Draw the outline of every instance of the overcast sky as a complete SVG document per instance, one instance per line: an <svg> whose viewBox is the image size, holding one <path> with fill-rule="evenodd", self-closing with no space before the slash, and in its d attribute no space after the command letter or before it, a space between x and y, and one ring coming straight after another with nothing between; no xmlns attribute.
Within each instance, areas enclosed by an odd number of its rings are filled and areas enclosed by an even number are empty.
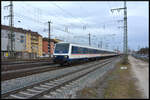
<svg viewBox="0 0 150 100"><path fill-rule="evenodd" d="M99 1L95 2L89 1L84 2L82 1L77 2L73 1L68 2L66 1L62 2L50 1L52 2L44 1L46 2L40 1L36 2L34 1L30 2L24 1L15 1L14 3L13 1L14 7L14 26L16 27L20 27L25 29L29 29L33 31L37 32L43 36L43 37L47 37L48 35L48 21L52 20L51 27L51 32L52 38L58 38L67 42L77 43L81 44L88 45L88 35L90 32L91 36L91 43L93 47L97 47L100 43L102 40L103 48L111 49L115 49L118 48L122 51L123 39L123 28L118 28L123 26L124 25L122 21L119 22L118 20L123 20L123 11L122 9L119 13L118 11L111 12L110 9L115 8L121 8L124 6L124 2L121 1L119 2L110 1L106 2ZM128 27L128 45L130 49L132 49L136 50L141 47L144 47L149 45L148 21L149 15L148 2L141 2L137 1L131 2L130 0L127 4ZM9 5L9 1L2 1L1 11L2 11L1 19L2 21L1 23L5 25L9 25L9 20L3 17L9 15L9 8L4 8L4 6Z"/></svg>

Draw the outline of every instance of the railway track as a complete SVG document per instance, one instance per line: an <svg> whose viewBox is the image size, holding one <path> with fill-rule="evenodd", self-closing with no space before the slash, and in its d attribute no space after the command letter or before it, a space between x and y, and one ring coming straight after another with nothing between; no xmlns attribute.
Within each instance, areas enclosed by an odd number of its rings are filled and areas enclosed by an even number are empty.
<svg viewBox="0 0 150 100"><path fill-rule="evenodd" d="M53 92L59 90L59 92L62 91L58 89L62 88L61 89L68 84L71 84L82 77L93 71L97 70L97 69L105 67L105 65L109 64L110 63L115 59L117 58L110 58L105 60L99 61L99 62L88 66L78 70L71 72L65 74L57 77L53 79L50 79L39 82L35 84L35 83L33 84L19 89L8 91L7 92L2 94L2 98L7 99L26 99L45 98L49 98L53 97Z"/></svg>
<svg viewBox="0 0 150 100"><path fill-rule="evenodd" d="M3 81L17 78L22 77L23 77L35 74L44 72L49 71L51 71L61 69L68 67L70 67L81 64L93 62L91 61L87 62L83 62L77 63L67 66L68 65L60 66L59 64L51 63L53 62L48 63L50 62L45 62L31 63L32 64L28 63L26 64L22 64L12 65L2 66L1 81ZM107 58L102 58L105 59Z"/></svg>
<svg viewBox="0 0 150 100"><path fill-rule="evenodd" d="M41 73L47 71L49 71L52 70L50 71L62 68L61 66L60 68L58 64L50 64L52 65L42 66L41 65L37 67L38 66L31 67L33 66L28 66L28 68L21 68L17 70L13 70L5 71L1 72L1 81L3 81L17 78L26 76L34 74Z"/></svg>
<svg viewBox="0 0 150 100"><path fill-rule="evenodd" d="M41 61L41 62L27 63L14 64L8 65L2 65L1 70L2 72L5 71L17 70L22 69L35 67L47 65L51 65L55 63L51 62L45 61L47 62L43 61L45 62Z"/></svg>
<svg viewBox="0 0 150 100"><path fill-rule="evenodd" d="M44 64L38 63L34 63L36 64L25 64L27 65L21 64L20 66L20 64L16 66L9 66L7 69L5 65L5 70L2 66L1 81L3 81L17 78L31 75L44 72L49 71L51 71L61 69L68 67L70 67L74 65L67 66L63 65L65 66L60 66L59 64L51 63L46 63L46 65ZM86 63L85 61L84 63ZM80 64L79 62L78 64Z"/></svg>
<svg viewBox="0 0 150 100"><path fill-rule="evenodd" d="M2 61L1 63L2 65L6 65L19 64L31 63L35 63L40 61L41 62L48 62L52 60L48 59L38 59L36 60L26 60L22 61L18 60L17 62L17 60L11 61L7 60L9 61Z"/></svg>

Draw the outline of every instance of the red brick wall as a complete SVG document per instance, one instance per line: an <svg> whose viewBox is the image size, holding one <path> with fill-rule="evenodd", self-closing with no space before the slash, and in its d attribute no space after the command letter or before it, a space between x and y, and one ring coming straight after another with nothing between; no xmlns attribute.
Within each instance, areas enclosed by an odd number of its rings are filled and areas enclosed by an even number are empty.
<svg viewBox="0 0 150 100"><path fill-rule="evenodd" d="M43 48L42 46L43 54L48 54L48 41L43 40L43 46L42 44ZM53 54L54 47L54 43L52 41L50 44L50 53Z"/></svg>
<svg viewBox="0 0 150 100"><path fill-rule="evenodd" d="M44 47L42 47L43 53L44 54L48 54L48 42L47 41L43 41L43 42L42 46Z"/></svg>

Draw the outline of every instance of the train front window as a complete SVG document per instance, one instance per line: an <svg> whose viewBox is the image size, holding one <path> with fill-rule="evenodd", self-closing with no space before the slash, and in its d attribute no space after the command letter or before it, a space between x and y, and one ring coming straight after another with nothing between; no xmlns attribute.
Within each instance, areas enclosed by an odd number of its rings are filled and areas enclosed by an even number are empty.
<svg viewBox="0 0 150 100"><path fill-rule="evenodd" d="M69 44L63 43L65 44L56 44L55 49L55 53L68 53L69 49Z"/></svg>

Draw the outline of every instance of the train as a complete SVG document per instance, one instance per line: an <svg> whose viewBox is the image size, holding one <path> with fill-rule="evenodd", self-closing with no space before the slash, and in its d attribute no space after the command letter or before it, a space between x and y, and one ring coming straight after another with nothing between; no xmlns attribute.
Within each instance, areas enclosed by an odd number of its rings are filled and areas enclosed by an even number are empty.
<svg viewBox="0 0 150 100"><path fill-rule="evenodd" d="M96 60L103 57L117 56L118 54L117 52L109 50L97 48L92 47L88 46L85 46L77 44L69 43L62 42L60 43L56 43L54 47L53 57L53 61L56 63L58 63L62 65L66 64L70 64L74 62L81 61L83 61Z"/></svg>

